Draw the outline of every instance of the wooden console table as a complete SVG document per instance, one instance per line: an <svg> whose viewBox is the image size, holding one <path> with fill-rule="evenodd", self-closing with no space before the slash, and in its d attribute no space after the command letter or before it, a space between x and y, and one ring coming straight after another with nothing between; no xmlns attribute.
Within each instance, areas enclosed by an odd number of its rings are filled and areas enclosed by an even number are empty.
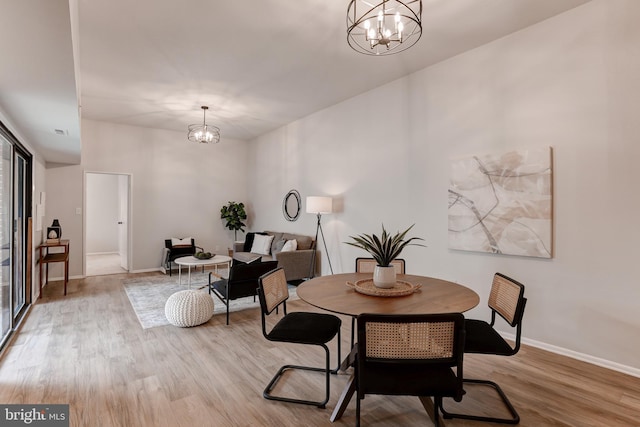
<svg viewBox="0 0 640 427"><path fill-rule="evenodd" d="M54 262L64 262L64 295L67 295L68 272L69 266L69 240L61 240L57 243L50 243L44 242L39 247L39 262L40 266L39 268L40 276L39 285L40 293L42 292L43 282L43 264L46 264L45 271L45 286L48 282L48 264ZM55 248L60 247L65 250L62 252L49 253L49 248Z"/></svg>

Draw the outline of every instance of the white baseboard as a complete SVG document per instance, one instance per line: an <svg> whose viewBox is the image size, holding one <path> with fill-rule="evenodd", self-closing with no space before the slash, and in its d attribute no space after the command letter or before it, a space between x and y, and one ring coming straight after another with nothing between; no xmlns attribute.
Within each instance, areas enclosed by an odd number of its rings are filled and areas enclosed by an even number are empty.
<svg viewBox="0 0 640 427"><path fill-rule="evenodd" d="M111 251L113 252L94 252L85 254L88 256L93 255L117 255L120 253L116 251L115 252Z"/></svg>
<svg viewBox="0 0 640 427"><path fill-rule="evenodd" d="M144 268L140 270L129 270L129 273L133 274L140 273L151 273L155 271L159 271L161 273L168 274L168 271L163 267L158 267L154 268Z"/></svg>
<svg viewBox="0 0 640 427"><path fill-rule="evenodd" d="M159 271L164 273L164 269L161 267L157 267L159 268L140 269L136 270L130 270L129 273L136 274L134 273L139 273L154 272Z"/></svg>
<svg viewBox="0 0 640 427"><path fill-rule="evenodd" d="M50 277L48 278L48 282L57 281L63 281L64 279L64 277L62 276L60 277ZM81 275L77 275L75 276L69 276L69 280L78 279L82 279L86 277ZM45 286L44 282L43 285L44 286Z"/></svg>
<svg viewBox="0 0 640 427"><path fill-rule="evenodd" d="M561 347L530 339L522 338L521 341L524 344L578 360L586 362L598 366L616 371L639 378L640 378L640 369L590 355L578 352ZM515 334L505 333L501 332L501 335L505 338L513 341L515 338Z"/></svg>

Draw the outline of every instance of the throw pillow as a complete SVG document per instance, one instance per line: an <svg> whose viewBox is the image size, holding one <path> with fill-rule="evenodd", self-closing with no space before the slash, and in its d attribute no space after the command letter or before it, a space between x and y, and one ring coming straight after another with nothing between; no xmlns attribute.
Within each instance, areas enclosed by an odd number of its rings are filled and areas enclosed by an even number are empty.
<svg viewBox="0 0 640 427"><path fill-rule="evenodd" d="M234 266L241 265L245 265L249 264L249 265L253 264L257 264L262 262L262 258L258 256L258 257L255 258L247 262L236 259L233 259L232 262L232 267Z"/></svg>
<svg viewBox="0 0 640 427"><path fill-rule="evenodd" d="M240 265L246 264L246 262L233 258L232 261L231 267L235 266Z"/></svg>
<svg viewBox="0 0 640 427"><path fill-rule="evenodd" d="M272 243L271 253L274 258L276 254L282 251L282 249L284 246L286 242L286 241L282 239L274 243Z"/></svg>
<svg viewBox="0 0 640 427"><path fill-rule="evenodd" d="M294 240L288 240L284 245L281 251L283 252L294 251L297 249L297 240L293 239Z"/></svg>
<svg viewBox="0 0 640 427"><path fill-rule="evenodd" d="M174 247L191 247L192 245L192 239L191 237L187 237L182 239L176 238L172 238L171 240L173 248Z"/></svg>
<svg viewBox="0 0 640 427"><path fill-rule="evenodd" d="M263 255L270 255L271 244L274 237L275 236L255 234L253 244L251 248L251 253L255 253Z"/></svg>
<svg viewBox="0 0 640 427"><path fill-rule="evenodd" d="M252 247L255 235L257 234L261 235L265 235L267 233L257 232L250 232L246 234L243 248L243 252L251 252Z"/></svg>

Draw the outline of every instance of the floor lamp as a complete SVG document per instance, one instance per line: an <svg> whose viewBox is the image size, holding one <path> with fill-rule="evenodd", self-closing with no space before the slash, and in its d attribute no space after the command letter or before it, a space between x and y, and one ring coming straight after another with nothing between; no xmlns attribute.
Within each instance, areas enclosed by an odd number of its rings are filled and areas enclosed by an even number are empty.
<svg viewBox="0 0 640 427"><path fill-rule="evenodd" d="M306 212L316 214L317 216L317 225L315 239L315 243L317 248L318 236L318 231L321 234L326 254L331 272L333 275L333 271L321 224L321 218L322 214L328 214L332 213L332 197L314 196L310 196L306 198ZM313 250L312 259L309 277L313 279L315 272L315 258L316 250Z"/></svg>

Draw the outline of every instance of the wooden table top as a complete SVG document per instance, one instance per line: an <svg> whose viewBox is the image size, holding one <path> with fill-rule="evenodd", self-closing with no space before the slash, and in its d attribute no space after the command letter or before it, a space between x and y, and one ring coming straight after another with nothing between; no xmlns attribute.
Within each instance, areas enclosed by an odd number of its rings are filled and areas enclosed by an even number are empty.
<svg viewBox="0 0 640 427"><path fill-rule="evenodd" d="M46 240L40 244L39 248L58 247L68 246L69 244L69 240L67 239L60 239L59 241L54 243L50 243L46 242Z"/></svg>
<svg viewBox="0 0 640 427"><path fill-rule="evenodd" d="M372 273L347 273L317 277L299 285L297 289L297 295L304 301L316 307L335 313L354 316L364 313L395 314L428 314L458 312L466 312L479 304L479 297L477 293L467 287L448 281L424 276L412 275L397 275L397 280L422 285L420 289L410 295L389 297L373 296L365 295L346 285L347 281L352 282L372 278Z"/></svg>

